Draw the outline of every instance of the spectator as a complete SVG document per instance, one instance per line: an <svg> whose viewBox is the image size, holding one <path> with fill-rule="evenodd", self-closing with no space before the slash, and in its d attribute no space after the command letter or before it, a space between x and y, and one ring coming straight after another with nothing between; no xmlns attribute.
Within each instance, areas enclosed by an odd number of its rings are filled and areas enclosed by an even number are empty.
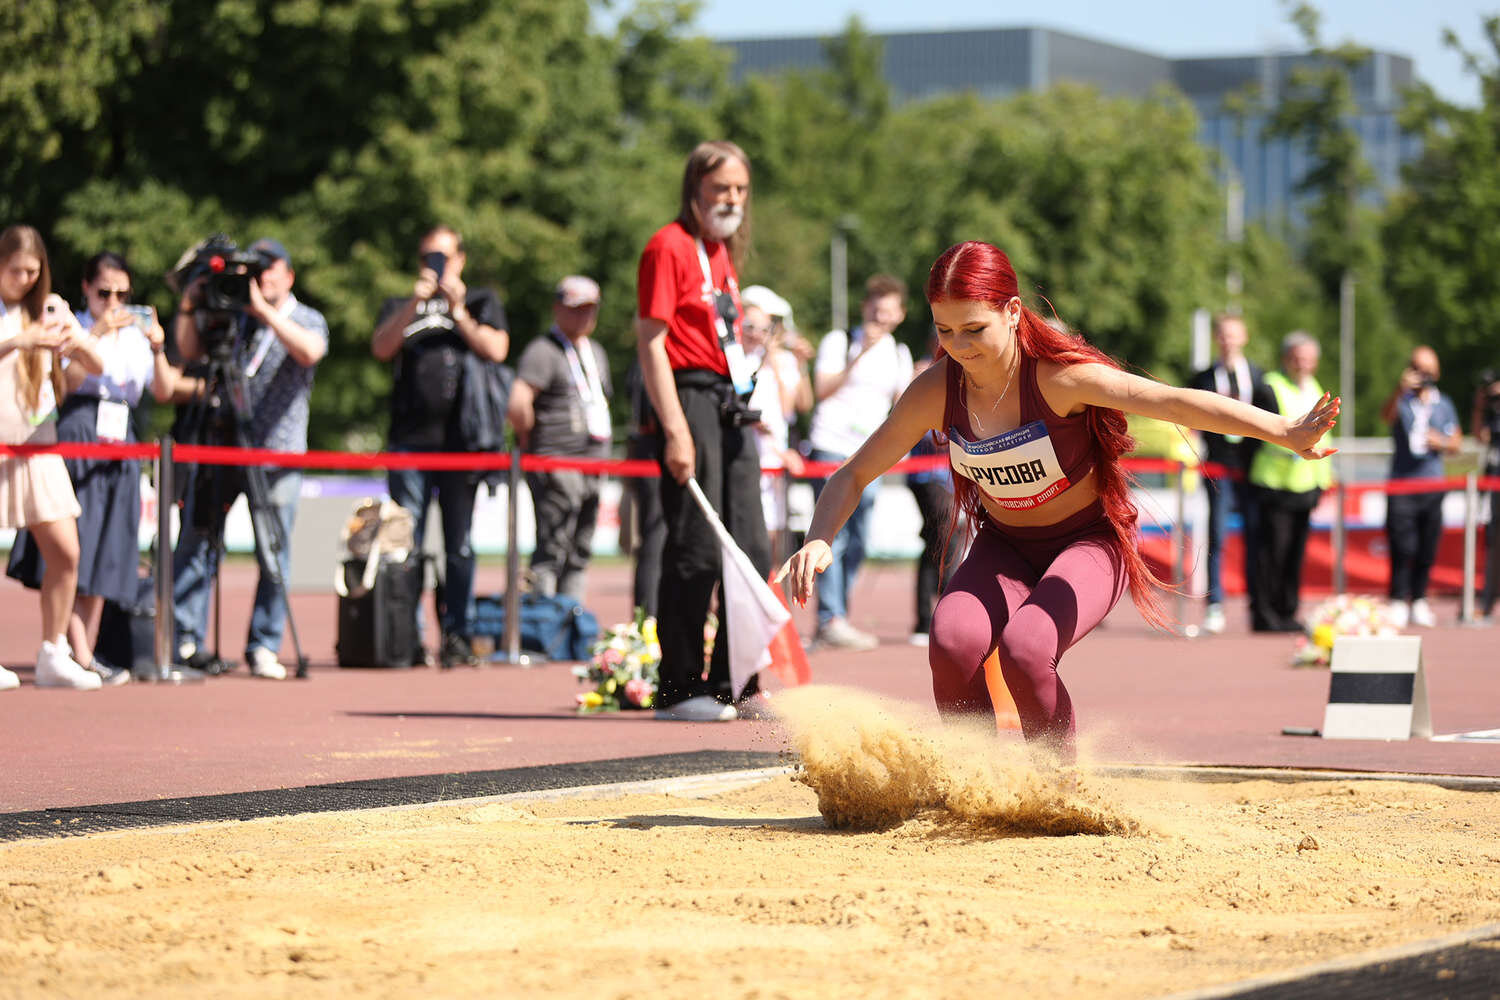
<svg viewBox="0 0 1500 1000"><path fill-rule="evenodd" d="M499 296L489 288L469 289L461 278L467 259L462 238L451 226L437 225L423 236L418 247L419 268L411 297L388 299L380 313L372 341L372 352L378 360L394 362L389 448L402 452L472 451L460 421L468 355L496 363L505 359L509 345L506 316ZM472 517L480 475L472 471L391 470L387 479L390 496L415 517L415 544L420 549L424 537L430 499L435 490L441 517L445 553L443 583L437 604L442 634L438 657L442 667L477 663L471 647L475 561L471 545Z"/></svg>
<svg viewBox="0 0 1500 1000"><path fill-rule="evenodd" d="M1456 453L1463 444L1458 414L1450 398L1436 387L1440 372L1438 356L1430 346L1418 346L1412 351L1409 363L1381 410L1381 419L1390 427L1394 443L1389 480L1437 479L1443 477L1443 455ZM1443 490L1391 494L1387 496L1386 532L1391 566L1389 618L1398 629L1411 624L1432 628L1437 622L1426 596L1430 575L1441 537Z"/></svg>
<svg viewBox="0 0 1500 1000"><path fill-rule="evenodd" d="M598 318L600 288L590 277L568 276L556 286L552 326L546 335L533 340L521 354L509 406L509 417L522 449L532 454L601 459L609 455L612 432L608 401L613 395L605 351L591 336ZM547 597L560 593L582 601L585 570L589 561L598 511L601 476L571 470L526 473L534 507L536 540L530 564L534 592Z"/></svg>
<svg viewBox="0 0 1500 1000"><path fill-rule="evenodd" d="M134 411L148 386L159 401L165 401L177 378L163 355L164 332L152 308L127 306L132 296L133 274L123 256L105 250L86 262L82 287L86 308L75 313L80 326L91 333L104 367L101 375L87 375L62 403L56 432L61 442L136 442ZM79 519L79 563L77 592L67 633L74 658L99 675L106 686L126 683L132 678L128 665L106 664L93 656L105 599L132 606L139 598L140 463L136 460L64 459L82 513ZM9 572L31 588L40 588L47 566L31 533L22 531L14 544Z"/></svg>
<svg viewBox="0 0 1500 1000"><path fill-rule="evenodd" d="M1255 549L1255 519L1250 488L1245 473L1260 442L1254 438L1204 432L1205 460L1215 468L1203 470L1209 509L1207 549L1207 606L1202 628L1207 634L1220 634L1226 626L1222 577L1222 563L1229 511L1240 513L1246 590L1253 591ZM1244 348L1248 340L1247 326L1241 317L1227 314L1214 317L1214 334L1218 357L1214 364L1194 376L1189 387L1214 392L1251 404L1264 377L1262 370L1245 358Z"/></svg>
<svg viewBox="0 0 1500 1000"><path fill-rule="evenodd" d="M91 336L80 327L61 297L50 293L51 277L45 245L36 229L18 224L0 232L0 444L51 444L57 440L56 407L70 386L80 384L84 373L98 375L103 367ZM66 635L78 579L79 546L77 524L80 509L62 459L54 454L0 458L0 528L25 529L48 564L40 582L42 639L36 661L35 681L38 686L92 690L101 687L101 679L73 659ZM19 687L18 675L0 666L0 691Z"/></svg>
<svg viewBox="0 0 1500 1000"><path fill-rule="evenodd" d="M638 349L645 386L660 423L662 446L661 498L666 527L658 602L664 611L658 631L662 651L656 717L688 721L728 721L737 717L736 699L753 712L754 682L743 691L730 690L727 623L721 616L706 679L704 675L704 629L715 585L721 585L721 546L686 487L693 478L759 573L769 571L769 542L759 495L759 469L751 419L745 400L753 387L752 372L740 341L740 305L734 260L746 242L751 163L739 146L723 141L702 143L692 151L685 166L678 217L653 235L642 252L638 273Z"/></svg>
<svg viewBox="0 0 1500 1000"><path fill-rule="evenodd" d="M1327 462L1305 462L1296 452L1280 446L1262 446L1252 460L1249 475L1258 521L1259 552L1256 562L1256 581L1251 594L1251 626L1256 632L1292 632L1304 629L1296 617L1300 598L1301 576L1311 513L1325 489L1331 484L1331 468ZM1266 374L1256 405L1291 419L1314 408L1324 393L1315 376L1320 354L1318 342L1305 332L1288 333L1281 345L1281 371Z"/></svg>
<svg viewBox="0 0 1500 1000"><path fill-rule="evenodd" d="M1473 437L1485 448L1484 477L1500 477L1500 374L1492 369L1480 373L1480 386L1476 389L1472 418ZM1500 490L1490 490L1489 494L1490 514L1485 531L1484 583L1480 597L1479 611L1485 623L1492 623L1497 594L1500 594Z"/></svg>
<svg viewBox="0 0 1500 1000"><path fill-rule="evenodd" d="M746 354L757 370L756 385L747 405L761 416L755 426L755 437L761 474L761 500L767 527L772 537L773 556L784 544L782 537L787 525L786 493L787 475L800 476L804 469L802 456L789 446L789 422L795 415L802 378L797 358L780 346L781 324L765 309L746 300L742 322L742 330ZM764 471L768 469L785 470L785 474ZM775 305L762 294L760 301Z"/></svg>
<svg viewBox="0 0 1500 1000"><path fill-rule="evenodd" d="M250 304L233 320L230 332L233 353L248 383L249 424L238 429L245 446L300 453L306 450L310 398L316 366L327 353L329 334L323 314L298 300L292 291L296 276L288 250L276 239L261 238L248 248L270 263L248 285ZM244 470L203 465L194 474L212 476L217 511L195 519L195 508L206 496L199 490L189 490L181 524L210 527L181 530L174 555L173 592L179 655L190 667L201 668L212 658L202 646L206 635L210 584L216 571L217 541L222 535L224 514L238 495L248 489ZM286 616L285 585L291 570L290 545L274 550L256 524L259 575L244 654L252 677L284 680L287 670L278 658ZM184 289L174 325L177 347L185 363L191 365L206 354L201 332L206 331L201 278ZM301 492L302 473L297 469L272 469L266 474L267 500L284 539L290 539ZM168 387L161 388L163 397L172 395Z"/></svg>
<svg viewBox="0 0 1500 1000"><path fill-rule="evenodd" d="M913 645L923 647L928 645L935 605L957 567L961 553L963 532L952 522L953 504L953 486L950 466L946 462L935 468L908 472L906 480L920 513L923 550L918 559L915 592L915 625L909 641ZM910 458L930 458L947 455L947 439L945 434L930 429L910 452ZM941 350L935 331L930 335L926 354L914 365L914 378L933 364Z"/></svg>
<svg viewBox="0 0 1500 1000"><path fill-rule="evenodd" d="M832 330L819 345L814 371L814 389L818 400L810 429L811 458L821 462L843 463L881 425L914 374L910 350L894 338L894 331L905 318L906 285L898 278L879 274L868 280L862 308L862 324L849 333ZM878 478L870 482L832 544L833 563L817 580L818 624L815 641L825 645L860 650L873 649L878 643L874 637L855 628L847 618L855 577L865 556L869 519L881 486Z"/></svg>

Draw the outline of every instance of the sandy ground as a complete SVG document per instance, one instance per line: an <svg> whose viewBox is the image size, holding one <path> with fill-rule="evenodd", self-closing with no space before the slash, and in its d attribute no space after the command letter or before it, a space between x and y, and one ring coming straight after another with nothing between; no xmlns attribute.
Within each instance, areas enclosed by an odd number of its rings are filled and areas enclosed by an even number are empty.
<svg viewBox="0 0 1500 1000"><path fill-rule="evenodd" d="M1023 756L972 735L924 733L896 711L827 690L786 705L789 745L803 757L804 770L704 796L654 794L453 804L22 842L0 846L0 996L177 997L516 995L559 997L974 997L1003 985L1055 997L1157 997L1500 921L1500 794L1374 780L1202 784L1037 771Z"/></svg>

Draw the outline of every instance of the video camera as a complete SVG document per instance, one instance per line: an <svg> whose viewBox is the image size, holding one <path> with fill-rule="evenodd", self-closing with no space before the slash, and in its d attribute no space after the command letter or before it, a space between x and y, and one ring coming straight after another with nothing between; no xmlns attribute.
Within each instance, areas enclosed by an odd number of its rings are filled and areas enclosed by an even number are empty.
<svg viewBox="0 0 1500 1000"><path fill-rule="evenodd" d="M251 303L250 285L273 261L259 252L241 250L225 234L215 234L192 247L183 254L167 277L167 285L180 297L202 279L199 303L199 331L209 336L205 346L211 354L220 341L211 334L230 329L234 318L244 312Z"/></svg>

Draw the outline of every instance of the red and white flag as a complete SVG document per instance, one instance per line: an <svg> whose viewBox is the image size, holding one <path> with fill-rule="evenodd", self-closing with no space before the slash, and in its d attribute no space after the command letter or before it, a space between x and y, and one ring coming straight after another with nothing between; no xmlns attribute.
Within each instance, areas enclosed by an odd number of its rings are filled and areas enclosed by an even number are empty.
<svg viewBox="0 0 1500 1000"><path fill-rule="evenodd" d="M722 606L730 644L728 658L732 690L737 698L754 675L771 664L770 644L792 616L745 554L734 541L695 480L688 480L688 488L717 535L721 545L723 591Z"/></svg>

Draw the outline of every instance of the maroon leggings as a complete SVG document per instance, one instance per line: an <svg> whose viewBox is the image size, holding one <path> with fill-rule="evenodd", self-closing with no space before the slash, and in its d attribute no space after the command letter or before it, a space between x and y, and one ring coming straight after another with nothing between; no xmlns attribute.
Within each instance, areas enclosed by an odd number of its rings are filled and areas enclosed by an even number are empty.
<svg viewBox="0 0 1500 1000"><path fill-rule="evenodd" d="M1056 524L1029 528L999 527L986 520L935 610L928 651L936 705L945 719L994 712L982 664L997 647L1005 682L1016 705L1025 740L1049 746L1065 763L1074 760L1075 725L1070 697L1057 672L1060 655L1103 620L1124 593L1127 579L1116 536L1097 502Z"/></svg>

